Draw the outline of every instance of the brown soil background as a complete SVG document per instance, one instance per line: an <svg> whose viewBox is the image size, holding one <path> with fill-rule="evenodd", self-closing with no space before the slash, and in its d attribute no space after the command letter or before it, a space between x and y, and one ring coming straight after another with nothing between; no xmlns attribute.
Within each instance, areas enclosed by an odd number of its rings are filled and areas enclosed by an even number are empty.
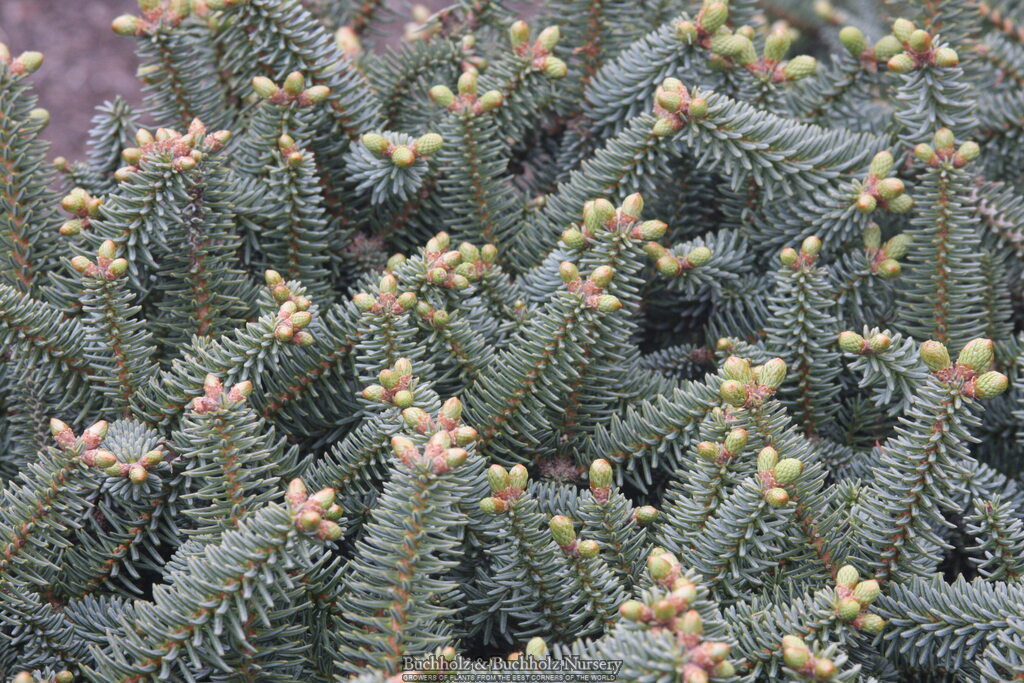
<svg viewBox="0 0 1024 683"><path fill-rule="evenodd" d="M84 155L86 137L95 107L119 94L136 106L141 100L139 84L134 75L137 64L132 39L115 35L110 27L112 19L120 14L138 11L136 0L0 0L0 42L7 44L14 55L29 50L44 52L44 65L30 77L42 106L51 113L51 122L42 136L52 141L51 157L63 156L76 160Z"/></svg>

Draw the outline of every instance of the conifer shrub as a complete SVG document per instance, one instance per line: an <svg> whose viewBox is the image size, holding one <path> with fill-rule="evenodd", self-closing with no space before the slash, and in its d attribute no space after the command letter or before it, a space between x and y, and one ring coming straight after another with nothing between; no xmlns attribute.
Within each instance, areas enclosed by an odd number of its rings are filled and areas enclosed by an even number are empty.
<svg viewBox="0 0 1024 683"><path fill-rule="evenodd" d="M585 667L604 662L619 681L1008 681L1024 673L1024 491L1022 487L1024 206L1024 9L1010 0L807 2L803 0L551 0L524 22L501 0L463 0L433 15L418 8L396 48L397 3L323 0L140 0L140 13L114 18L112 29L137 45L144 106L113 101L97 109L85 160L50 160L31 82L43 55L0 48L0 673L15 683L288 682L463 680L468 666L495 681L515 663L530 681L553 669L566 681L595 680Z"/></svg>

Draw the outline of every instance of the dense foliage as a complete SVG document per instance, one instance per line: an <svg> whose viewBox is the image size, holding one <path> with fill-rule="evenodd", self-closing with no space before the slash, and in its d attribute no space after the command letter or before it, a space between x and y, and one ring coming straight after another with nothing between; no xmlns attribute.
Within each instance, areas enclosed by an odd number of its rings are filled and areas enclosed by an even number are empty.
<svg viewBox="0 0 1024 683"><path fill-rule="evenodd" d="M137 111L120 99L97 110L86 160L50 162L30 78L43 55L0 50L0 673L18 683L186 681L383 682L413 670L453 682L470 659L487 668L613 661L620 681L1004 681L1024 677L1024 386L1024 146L1024 10L1013 0L765 0L550 0L522 22L502 0L463 0L433 15L415 7L403 41L394 40L404 7L374 0L140 0L141 14L116 18L113 29L137 45L145 104Z"/></svg>

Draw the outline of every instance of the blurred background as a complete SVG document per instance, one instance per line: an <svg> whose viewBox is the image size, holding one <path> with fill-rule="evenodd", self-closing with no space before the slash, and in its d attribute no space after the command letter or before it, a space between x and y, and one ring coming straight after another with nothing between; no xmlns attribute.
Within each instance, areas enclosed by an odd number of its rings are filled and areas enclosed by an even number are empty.
<svg viewBox="0 0 1024 683"><path fill-rule="evenodd" d="M134 105L141 101L139 84L135 77L136 62L133 40L114 34L110 27L112 19L125 12L137 12L137 0L0 0L0 42L7 44L14 56L29 49L44 53L44 66L30 78L43 107L51 112L51 121L43 136L53 142L50 157L63 156L76 160L84 155L85 142L95 106L119 94Z"/></svg>

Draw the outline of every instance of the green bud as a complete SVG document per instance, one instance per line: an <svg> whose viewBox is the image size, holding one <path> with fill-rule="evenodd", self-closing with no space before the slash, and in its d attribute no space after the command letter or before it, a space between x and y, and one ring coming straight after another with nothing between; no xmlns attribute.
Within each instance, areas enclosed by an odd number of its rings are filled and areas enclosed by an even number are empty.
<svg viewBox="0 0 1024 683"><path fill-rule="evenodd" d="M628 600L621 604L619 610L621 617L630 621L640 621L644 612L645 605L637 600Z"/></svg>
<svg viewBox="0 0 1024 683"><path fill-rule="evenodd" d="M322 520L322 517L320 513L314 510L304 510L298 517L297 522L300 528L307 532L311 532L317 530Z"/></svg>
<svg viewBox="0 0 1024 683"><path fill-rule="evenodd" d="M745 447L748 441L748 434L746 430L738 428L730 431L726 437L724 444L726 451L731 454L736 455L741 453Z"/></svg>
<svg viewBox="0 0 1024 683"><path fill-rule="evenodd" d="M600 550L599 545L596 541L587 539L578 543L577 547L577 551L582 558L592 558L597 556Z"/></svg>
<svg viewBox="0 0 1024 683"><path fill-rule="evenodd" d="M416 160L416 156L412 149L403 145L395 147L392 151L391 156L391 162L396 166L400 168L406 168L412 165Z"/></svg>
<svg viewBox="0 0 1024 683"><path fill-rule="evenodd" d="M880 196L884 199L891 200L902 194L905 189L903 181L898 178L893 177L885 178L878 182L876 188Z"/></svg>
<svg viewBox="0 0 1024 683"><path fill-rule="evenodd" d="M900 74L909 72L915 68L915 63L912 57L905 53L899 53L890 58L887 63L888 68L892 71Z"/></svg>
<svg viewBox="0 0 1024 683"><path fill-rule="evenodd" d="M895 236L888 240L884 247L885 254L888 258L895 259L899 259L906 255L911 239L909 234L904 233Z"/></svg>
<svg viewBox="0 0 1024 683"><path fill-rule="evenodd" d="M867 226L863 232L864 247L871 249L876 249L880 247L881 243L881 230L878 224L872 222Z"/></svg>
<svg viewBox="0 0 1024 683"><path fill-rule="evenodd" d="M589 470L589 478L591 488L606 488L612 485L614 473L612 466L606 459L597 459L591 463Z"/></svg>
<svg viewBox="0 0 1024 683"><path fill-rule="evenodd" d="M817 679L822 680L829 680L835 675L836 671L835 664L829 659L821 658L816 660L814 666L814 674Z"/></svg>
<svg viewBox="0 0 1024 683"><path fill-rule="evenodd" d="M55 683L73 683L74 679L72 672L66 670L62 670L56 674L54 679Z"/></svg>
<svg viewBox="0 0 1024 683"><path fill-rule="evenodd" d="M556 543L561 546L567 546L572 544L576 538L572 520L562 515L558 515L551 518L549 522L549 528Z"/></svg>
<svg viewBox="0 0 1024 683"><path fill-rule="evenodd" d="M934 62L936 66L943 68L950 68L959 65L959 57L957 52L951 48L947 47L942 47L935 51L934 56Z"/></svg>
<svg viewBox="0 0 1024 683"><path fill-rule="evenodd" d="M783 657L786 665L794 669L800 670L804 668L810 659L810 652L806 647L800 648L789 647L783 649Z"/></svg>
<svg viewBox="0 0 1024 683"><path fill-rule="evenodd" d="M749 360L735 356L729 356L723 364L722 368L723 374L727 379L739 381L744 384L748 384L753 382L754 378Z"/></svg>
<svg viewBox="0 0 1024 683"><path fill-rule="evenodd" d="M736 57L741 53L750 42L747 38L738 35L726 33L718 33L712 37L710 46L712 51L716 54L728 57Z"/></svg>
<svg viewBox="0 0 1024 683"><path fill-rule="evenodd" d="M801 245L801 252L807 255L814 256L820 253L822 246L821 239L813 235L804 239Z"/></svg>
<svg viewBox="0 0 1024 683"><path fill-rule="evenodd" d="M716 664L712 672L713 677L720 679L727 679L733 677L735 674L735 667L730 661L723 661Z"/></svg>
<svg viewBox="0 0 1024 683"><path fill-rule="evenodd" d="M305 89L305 76L300 72L296 71L289 74L286 78L284 84L284 90L289 96L296 97Z"/></svg>
<svg viewBox="0 0 1024 683"><path fill-rule="evenodd" d="M931 35L926 31L919 29L912 32L908 38L907 42L912 50L919 53L927 52L931 48L932 40Z"/></svg>
<svg viewBox="0 0 1024 683"><path fill-rule="evenodd" d="M111 452L107 450L97 450L93 456L93 461L96 467L106 470L114 466L118 461L115 455Z"/></svg>
<svg viewBox="0 0 1024 683"><path fill-rule="evenodd" d="M741 41L741 47L735 58L738 63L745 66L752 64L758 61L758 57L755 46L752 41L748 36L737 34L736 38Z"/></svg>
<svg viewBox="0 0 1024 683"><path fill-rule="evenodd" d="M657 105L669 112L678 112L683 103L683 97L681 92L662 90L657 91L656 98Z"/></svg>
<svg viewBox="0 0 1024 683"><path fill-rule="evenodd" d="M962 166L977 158L980 154L980 148L978 144L972 141L967 141L961 145L956 154L954 161L957 166Z"/></svg>
<svg viewBox="0 0 1024 683"><path fill-rule="evenodd" d="M933 340L923 342L919 350L923 361L930 370L935 371L941 370L950 366L950 359L947 348L941 343Z"/></svg>
<svg viewBox="0 0 1024 683"><path fill-rule="evenodd" d="M536 43L542 50L549 52L556 46L560 38L560 31L558 25L555 25L544 28L538 36Z"/></svg>
<svg viewBox="0 0 1024 683"><path fill-rule="evenodd" d="M838 340L840 348L845 352L859 354L863 353L865 340L861 335L851 331L845 331L839 334Z"/></svg>
<svg viewBox="0 0 1024 683"><path fill-rule="evenodd" d="M781 250L779 258L783 266L791 266L795 265L798 259L799 255L794 249L788 247Z"/></svg>
<svg viewBox="0 0 1024 683"><path fill-rule="evenodd" d="M364 293L358 293L353 298L353 302L360 311L367 312L375 306L377 302L375 298L368 294Z"/></svg>
<svg viewBox="0 0 1024 683"><path fill-rule="evenodd" d="M689 635L699 635L703 634L703 625L702 618L697 610L688 610L682 617L681 621L678 624L678 630L683 633Z"/></svg>
<svg viewBox="0 0 1024 683"><path fill-rule="evenodd" d="M936 156L935 150L929 145L925 143L920 143L914 147L914 156L920 161L924 163L932 163Z"/></svg>
<svg viewBox="0 0 1024 683"><path fill-rule="evenodd" d="M706 265L711 259L713 255L710 249L705 246L698 246L691 250L685 257L686 261L693 267L700 267Z"/></svg>
<svg viewBox="0 0 1024 683"><path fill-rule="evenodd" d="M268 99L278 93L278 88L271 79L262 76L258 76L252 79L252 85L254 90L258 96L264 99Z"/></svg>
<svg viewBox="0 0 1024 683"><path fill-rule="evenodd" d="M933 137L933 146L939 150L952 150L955 143L954 135L950 129L944 127L937 130Z"/></svg>
<svg viewBox="0 0 1024 683"><path fill-rule="evenodd" d="M957 363L963 365L968 366L976 373L982 373L989 369L994 359L994 344L991 339L981 338L977 338L970 341L961 351L958 356Z"/></svg>
<svg viewBox="0 0 1024 683"><path fill-rule="evenodd" d="M878 615L873 613L867 613L860 615L856 626L862 631L869 634L876 634L880 632L884 629L886 623L884 619Z"/></svg>
<svg viewBox="0 0 1024 683"><path fill-rule="evenodd" d="M887 35L878 41L873 48L874 57L879 62L886 62L894 56L904 51L901 42L895 36Z"/></svg>
<svg viewBox="0 0 1024 683"><path fill-rule="evenodd" d="M764 54L764 58L777 62L783 60L791 45L792 40L787 32L777 32L769 35L765 41Z"/></svg>
<svg viewBox="0 0 1024 683"><path fill-rule="evenodd" d="M894 165L894 159L892 153L885 149L874 156L869 167L869 174L879 178L888 176Z"/></svg>
<svg viewBox="0 0 1024 683"><path fill-rule="evenodd" d="M713 33L725 24L728 18L728 10L727 5L723 2L713 2L702 9L698 16L698 20L702 28L709 33Z"/></svg>
<svg viewBox="0 0 1024 683"><path fill-rule="evenodd" d="M519 20L510 25L509 34L510 41L513 47L518 47L524 44L529 40L530 30L528 25L525 21Z"/></svg>
<svg viewBox="0 0 1024 683"><path fill-rule="evenodd" d="M859 574L856 568L852 565L847 564L839 569L836 576L836 582L837 586L840 586L853 589L852 588L859 583Z"/></svg>
<svg viewBox="0 0 1024 683"><path fill-rule="evenodd" d="M691 118L702 118L707 115L708 109L706 101L704 98L693 98L688 105L688 116Z"/></svg>
<svg viewBox="0 0 1024 683"><path fill-rule="evenodd" d="M527 644L525 650L525 655L537 658L548 657L548 648L542 637L533 637Z"/></svg>
<svg viewBox="0 0 1024 683"><path fill-rule="evenodd" d="M735 407L741 407L746 403L747 397L747 391L745 385L735 380L728 380L723 382L720 388L720 396L724 402Z"/></svg>
<svg viewBox="0 0 1024 683"><path fill-rule="evenodd" d="M129 264L127 260L123 258L119 258L112 261L107 268L107 272L110 276L119 277L125 273L128 269Z"/></svg>
<svg viewBox="0 0 1024 683"><path fill-rule="evenodd" d="M633 193L624 198L621 208L623 214L633 218L639 218L643 210L644 205L643 196L639 193Z"/></svg>
<svg viewBox="0 0 1024 683"><path fill-rule="evenodd" d="M858 196L855 205L858 210L863 213L870 213L876 210L877 206L877 200L872 194L863 193Z"/></svg>
<svg viewBox="0 0 1024 683"><path fill-rule="evenodd" d="M461 94L475 95L477 91L478 74L472 71L466 71L461 74L458 80L457 85L458 92Z"/></svg>
<svg viewBox="0 0 1024 683"><path fill-rule="evenodd" d="M485 498L480 501L480 510L486 514L503 514L508 508L507 504L504 500L497 498L492 497L488 498Z"/></svg>
<svg viewBox="0 0 1024 683"><path fill-rule="evenodd" d="M666 277L674 277L679 275L682 271L682 263L673 255L667 253L656 260L655 265L656 270L662 275Z"/></svg>
<svg viewBox="0 0 1024 683"><path fill-rule="evenodd" d="M455 96L449 88L443 85L438 85L433 87L429 91L429 96L432 101L441 106L446 108L451 106L454 102Z"/></svg>
<svg viewBox="0 0 1024 683"><path fill-rule="evenodd" d="M893 23L892 30L893 35L902 43L907 42L915 29L914 23L904 18L898 18Z"/></svg>
<svg viewBox="0 0 1024 683"><path fill-rule="evenodd" d="M785 378L787 373L787 367L785 362L780 358L773 358L766 362L762 367L759 377L759 384L771 390L777 389L781 385Z"/></svg>
<svg viewBox="0 0 1024 683"><path fill-rule="evenodd" d="M994 371L990 371L981 375L975 379L974 396L979 399L986 399L993 398L1003 393L1008 388L1008 378L1004 374Z"/></svg>
<svg viewBox="0 0 1024 683"><path fill-rule="evenodd" d="M435 133L426 133L414 142L416 153L429 156L437 152L441 147L443 143L442 137Z"/></svg>
<svg viewBox="0 0 1024 683"><path fill-rule="evenodd" d="M148 477L148 472L145 467L138 463L130 465L128 472L128 477L131 482L135 484L140 484L146 481Z"/></svg>
<svg viewBox="0 0 1024 683"><path fill-rule="evenodd" d="M650 505L637 508L634 514L637 523L643 526L646 526L653 523L657 518L658 514L658 510Z"/></svg>
<svg viewBox="0 0 1024 683"><path fill-rule="evenodd" d="M891 344L891 338L884 334L879 333L872 336L868 341L870 347L872 352L877 353L887 350Z"/></svg>
<svg viewBox="0 0 1024 683"><path fill-rule="evenodd" d="M773 475L777 483L784 485L792 483L799 477L803 470L803 462L794 458L787 458L779 461L773 470Z"/></svg>
<svg viewBox="0 0 1024 683"><path fill-rule="evenodd" d="M800 80L815 73L817 66L817 62L815 58L807 55L802 55L794 58L785 64L783 71L783 75L788 80Z"/></svg>
<svg viewBox="0 0 1024 683"><path fill-rule="evenodd" d="M479 103L482 110L485 112L491 111L499 107L503 104L503 96L501 92L497 90L489 90L482 95L479 99Z"/></svg>
<svg viewBox="0 0 1024 683"><path fill-rule="evenodd" d="M508 488L510 480L508 471L503 466L496 464L492 464L486 472L486 477L492 492L498 493Z"/></svg>
<svg viewBox="0 0 1024 683"><path fill-rule="evenodd" d="M315 104L324 101L330 94L330 89L325 86L314 86L304 91L303 96L310 102Z"/></svg>
<svg viewBox="0 0 1024 683"><path fill-rule="evenodd" d="M622 305L621 301L613 295L600 295L597 300L597 309L604 313L611 313L620 309Z"/></svg>
<svg viewBox="0 0 1024 683"><path fill-rule="evenodd" d="M912 198L907 194L901 194L888 201L888 210L893 213L905 213L913 208L914 203Z"/></svg>
<svg viewBox="0 0 1024 683"><path fill-rule="evenodd" d="M776 449L770 446L763 447L757 456L757 466L758 472L765 472L772 471L778 462L779 458Z"/></svg>
<svg viewBox="0 0 1024 683"><path fill-rule="evenodd" d="M594 269L589 278L596 286L603 288L609 285L614 277L615 270L605 264Z"/></svg>
<svg viewBox="0 0 1024 683"><path fill-rule="evenodd" d="M670 601L663 599L655 602L652 606L655 619L660 622L668 622L677 614L674 606Z"/></svg>
<svg viewBox="0 0 1024 683"><path fill-rule="evenodd" d="M840 598L836 603L835 608L836 614L840 620L848 622L856 618L861 610L861 605L859 601L852 598Z"/></svg>
<svg viewBox="0 0 1024 683"><path fill-rule="evenodd" d="M114 32L123 36L130 36L138 34L141 30L143 26L143 20L139 17L125 14L119 16L113 20L111 27Z"/></svg>
<svg viewBox="0 0 1024 683"><path fill-rule="evenodd" d="M680 21L676 27L676 35L677 39L684 43L691 44L698 38L698 31L696 25L691 21Z"/></svg>
<svg viewBox="0 0 1024 683"><path fill-rule="evenodd" d="M880 592L880 587L877 580L871 579L857 583L853 589L854 598L863 605L869 605L877 598Z"/></svg>
<svg viewBox="0 0 1024 683"><path fill-rule="evenodd" d="M859 57L867 50L867 41L862 31L856 27L852 26L846 26L839 33L839 39L842 44L852 56Z"/></svg>
<svg viewBox="0 0 1024 683"><path fill-rule="evenodd" d="M655 123L650 133L656 137L663 137L672 134L678 129L678 125L674 120L667 118L659 118Z"/></svg>
<svg viewBox="0 0 1024 683"><path fill-rule="evenodd" d="M696 448L698 456L706 460L716 460L720 454L721 449L719 444L708 441L703 441L697 444Z"/></svg>
<svg viewBox="0 0 1024 683"><path fill-rule="evenodd" d="M413 404L415 399L413 392L406 390L400 390L393 396L393 404L399 408L408 408Z"/></svg>
<svg viewBox="0 0 1024 683"><path fill-rule="evenodd" d="M519 489L525 489L528 483L529 475L527 468L520 464L512 467L509 471L509 486Z"/></svg>
<svg viewBox="0 0 1024 683"><path fill-rule="evenodd" d="M782 507L789 503L790 498L788 492L782 488L774 487L776 488L770 488L765 494L765 500L773 507Z"/></svg>

